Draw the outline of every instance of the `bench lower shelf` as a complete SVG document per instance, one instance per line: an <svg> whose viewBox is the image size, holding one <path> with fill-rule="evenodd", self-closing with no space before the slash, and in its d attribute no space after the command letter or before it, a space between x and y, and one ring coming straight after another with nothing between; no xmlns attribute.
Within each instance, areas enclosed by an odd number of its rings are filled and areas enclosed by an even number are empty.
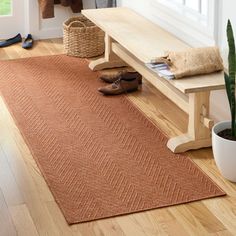
<svg viewBox="0 0 236 236"><path fill-rule="evenodd" d="M210 91L201 91L185 94L175 87L165 79L159 77L153 72L145 66L145 64L138 59L128 51L116 42L112 42L112 39L107 38L106 42L110 44L109 45L107 52L109 51L109 55L105 53L105 58L95 61L90 64L90 68L94 70L96 64L96 69L102 69L116 67L120 63L120 67L121 66L124 66L124 62L132 67L142 75L146 79L151 83L160 91L177 105L184 111L189 114L188 129L187 134L182 135L172 138L168 142L167 146L173 153L179 153L187 151L193 149L197 149L211 146L211 127L213 124L212 120L208 119L209 111L209 101ZM117 55L120 59L120 62L117 60ZM114 52L116 56L111 56ZM112 58L116 58L114 61Z"/></svg>

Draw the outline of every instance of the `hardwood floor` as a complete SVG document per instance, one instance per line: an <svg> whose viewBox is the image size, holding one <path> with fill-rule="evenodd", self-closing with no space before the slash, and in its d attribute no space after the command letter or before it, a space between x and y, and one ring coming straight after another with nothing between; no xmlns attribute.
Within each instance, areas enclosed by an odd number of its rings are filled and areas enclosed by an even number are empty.
<svg viewBox="0 0 236 236"><path fill-rule="evenodd" d="M191 235L222 235L220 236L236 235L236 185L225 180L219 173L214 162L211 149L205 149L189 152L190 158L196 163L228 194L226 197L210 199L193 203L149 211L141 213L118 217L70 226L68 226L62 214L54 200L28 148L24 142L1 97L0 102L0 223L0 236L12 236L16 235L25 236L45 235L50 236L55 236L59 235L64 236L118 236L122 235L133 236L153 236L159 235L163 236L168 235L178 236ZM143 82L142 91L129 95L130 99L154 122L167 134L171 136L182 133L186 130L187 115L177 108L174 104L147 82ZM28 51L21 48L21 45L16 45L6 48L0 49L0 60L34 56L39 56L55 54L60 54L63 52L61 39L54 39L52 40L45 40L36 42L34 49Z"/></svg>

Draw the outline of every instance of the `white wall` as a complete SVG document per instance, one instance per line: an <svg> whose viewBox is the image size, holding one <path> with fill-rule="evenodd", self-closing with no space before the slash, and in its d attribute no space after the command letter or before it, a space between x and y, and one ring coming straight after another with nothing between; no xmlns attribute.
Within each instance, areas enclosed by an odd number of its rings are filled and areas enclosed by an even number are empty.
<svg viewBox="0 0 236 236"><path fill-rule="evenodd" d="M70 8L71 7L63 7L59 5L55 5L55 16L54 18L46 19L42 19L39 10L38 1L36 0L25 0L27 1L29 10L27 11L28 15L26 13L26 23L28 23L28 25L26 24L25 32L26 31L27 31L33 34L36 39L52 38L61 37L62 35L62 23L68 18L79 14L73 14ZM95 4L94 0L84 0L83 3L85 9L88 8L94 8Z"/></svg>
<svg viewBox="0 0 236 236"><path fill-rule="evenodd" d="M219 45L223 51L224 55L224 57L227 57L228 49L227 51L228 45L227 47L226 28L228 19L230 19L234 29L235 37L236 39L236 13L235 15L236 1L234 0L221 0L220 3L220 9L222 9L219 13L219 18L221 19L218 30L219 38Z"/></svg>
<svg viewBox="0 0 236 236"><path fill-rule="evenodd" d="M234 0L220 0L219 3L219 12L218 39L218 44L221 50L224 61L225 66L227 69L227 59L228 49L226 33L226 28L228 19L230 19L234 29L235 35L235 39L236 37L236 14L235 16L236 1ZM213 93L211 100L213 115L217 118L221 120L230 119L229 105L228 104L226 93L224 90L222 90L217 92Z"/></svg>
<svg viewBox="0 0 236 236"><path fill-rule="evenodd" d="M40 13L38 4L38 0L14 0L12 8L13 8L13 16L0 17L0 39L9 38L14 36L18 33L21 33L23 37L29 33L33 35L35 39L51 38L62 37L62 24L65 20L74 15L79 15L77 14L73 14L70 7L63 7L59 5L55 5L55 18L47 19L42 19ZM84 8L95 8L95 0L83 0L84 4Z"/></svg>
<svg viewBox="0 0 236 236"><path fill-rule="evenodd" d="M17 0L12 2L12 14L9 16L0 16L0 39L4 39L12 37L19 33L21 33L23 36L25 32L25 14L24 14L27 10L26 4L26 0L23 0L23 2L21 2Z"/></svg>
<svg viewBox="0 0 236 236"><path fill-rule="evenodd" d="M226 36L226 26L228 18L230 19L233 25L236 33L236 16L235 12L236 6L236 0L214 0L219 2L218 15L217 19L218 23L216 41L220 48L225 62L225 66L227 66L227 56L228 50ZM173 30L166 25L159 21L160 20L154 16L162 13L157 10L159 9L154 9L152 4L156 0L119 0L119 5L129 7L133 9L148 18L155 23L159 24L163 27L170 31L178 37L186 41L193 46L202 45L198 41L196 36L189 38L181 32L177 29ZM217 121L231 118L229 117L229 108L225 91L221 90L222 91L217 91L212 93L211 98L211 117ZM195 42L193 41L195 37Z"/></svg>

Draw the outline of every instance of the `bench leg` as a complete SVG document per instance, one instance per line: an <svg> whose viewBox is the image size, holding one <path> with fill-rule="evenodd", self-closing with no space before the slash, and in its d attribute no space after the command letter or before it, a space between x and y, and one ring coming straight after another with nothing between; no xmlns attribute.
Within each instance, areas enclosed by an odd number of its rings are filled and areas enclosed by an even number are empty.
<svg viewBox="0 0 236 236"><path fill-rule="evenodd" d="M175 153L179 153L184 152L188 150L202 148L211 146L211 129L214 123L213 121L208 118L209 114L209 102L210 92L200 92L198 93L193 93L189 94L189 116L188 131L186 134L172 138L168 141L167 145L170 150Z"/></svg>
<svg viewBox="0 0 236 236"><path fill-rule="evenodd" d="M112 68L121 67L127 66L127 64L119 58L116 54L112 52L112 38L108 35L106 33L105 38L105 53L104 58L101 58L93 61L89 64L89 68L94 71L106 69Z"/></svg>

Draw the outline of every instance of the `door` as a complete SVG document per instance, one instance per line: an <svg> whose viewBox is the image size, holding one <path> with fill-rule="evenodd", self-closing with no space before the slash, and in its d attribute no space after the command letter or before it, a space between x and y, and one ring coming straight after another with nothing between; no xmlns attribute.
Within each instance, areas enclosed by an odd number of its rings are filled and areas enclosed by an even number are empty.
<svg viewBox="0 0 236 236"><path fill-rule="evenodd" d="M25 8L26 4L26 0L0 0L0 39L8 38L14 36L19 33L24 33L24 27L25 29L24 22Z"/></svg>

